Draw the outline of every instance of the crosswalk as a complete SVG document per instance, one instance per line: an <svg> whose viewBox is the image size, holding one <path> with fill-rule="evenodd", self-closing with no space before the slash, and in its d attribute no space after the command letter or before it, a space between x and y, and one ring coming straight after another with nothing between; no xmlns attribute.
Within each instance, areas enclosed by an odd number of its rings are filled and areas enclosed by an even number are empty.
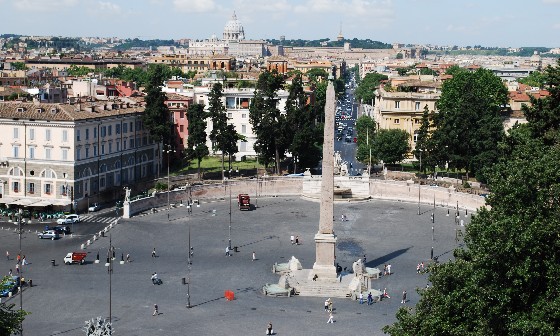
<svg viewBox="0 0 560 336"><path fill-rule="evenodd" d="M93 222L104 223L108 224L113 222L119 217L114 216L104 217L88 214L84 215L80 215L80 222Z"/></svg>

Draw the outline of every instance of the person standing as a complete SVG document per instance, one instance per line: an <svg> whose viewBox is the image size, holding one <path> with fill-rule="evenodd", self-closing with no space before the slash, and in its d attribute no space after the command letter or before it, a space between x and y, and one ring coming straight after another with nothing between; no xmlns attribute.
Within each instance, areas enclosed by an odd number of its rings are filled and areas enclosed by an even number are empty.
<svg viewBox="0 0 560 336"><path fill-rule="evenodd" d="M327 312L329 308L329 306L330 298L326 300L324 304L324 308L325 312ZM11 270L10 271L11 273Z"/></svg>
<svg viewBox="0 0 560 336"><path fill-rule="evenodd" d="M252 261L255 261L256 259L256 255L254 251L252 253Z"/></svg>
<svg viewBox="0 0 560 336"><path fill-rule="evenodd" d="M387 268L387 264L384 264L383 275L384 276L388 275Z"/></svg>
<svg viewBox="0 0 560 336"><path fill-rule="evenodd" d="M334 323L333 318L332 310L329 314L329 318L327 322L328 323Z"/></svg>
<svg viewBox="0 0 560 336"><path fill-rule="evenodd" d="M229 246L226 246L225 252L225 256L230 256L230 253Z"/></svg>
<svg viewBox="0 0 560 336"><path fill-rule="evenodd" d="M156 251L156 250L154 247L153 250L151 254L151 256L155 258L157 256Z"/></svg>
<svg viewBox="0 0 560 336"><path fill-rule="evenodd" d="M266 335L272 335L273 333L272 325L270 321L267 326L267 330Z"/></svg>
<svg viewBox="0 0 560 336"><path fill-rule="evenodd" d="M404 290L402 296L401 304L405 304L407 300L407 294L406 290Z"/></svg>
<svg viewBox="0 0 560 336"><path fill-rule="evenodd" d="M157 304L154 304L154 311L152 316L154 316L159 315L159 311L158 306Z"/></svg>
<svg viewBox="0 0 560 336"><path fill-rule="evenodd" d="M360 292L359 297L359 303L362 304L364 303L363 293Z"/></svg>
<svg viewBox="0 0 560 336"><path fill-rule="evenodd" d="M17 263L16 266L16 274L20 275L19 274L20 272L19 267L19 263Z"/></svg>
<svg viewBox="0 0 560 336"><path fill-rule="evenodd" d="M417 264L416 269L416 273L419 274L420 274L420 264Z"/></svg>
<svg viewBox="0 0 560 336"><path fill-rule="evenodd" d="M383 293L383 297L387 298L391 298L390 297L387 292L386 289L387 288L384 288Z"/></svg>
<svg viewBox="0 0 560 336"><path fill-rule="evenodd" d="M130 256L128 253L126 257L126 262L129 263L130 261Z"/></svg>
<svg viewBox="0 0 560 336"><path fill-rule="evenodd" d="M373 298L371 293L370 291L367 297L367 304L368 306L373 304Z"/></svg>
<svg viewBox="0 0 560 336"><path fill-rule="evenodd" d="M28 265L28 263L25 255L24 254L22 261L22 267L24 265Z"/></svg>
<svg viewBox="0 0 560 336"><path fill-rule="evenodd" d="M329 299L329 312L331 312L332 314L333 310L333 301Z"/></svg>
<svg viewBox="0 0 560 336"><path fill-rule="evenodd" d="M391 264L388 264L387 267L387 275L391 275Z"/></svg>
<svg viewBox="0 0 560 336"><path fill-rule="evenodd" d="M6 252L6 256L7 260L10 260L10 255L8 249Z"/></svg>
<svg viewBox="0 0 560 336"><path fill-rule="evenodd" d="M300 236L296 235L295 240L295 244L298 245L299 245L299 237Z"/></svg>
<svg viewBox="0 0 560 336"><path fill-rule="evenodd" d="M295 242L295 238L294 235L291 235L290 237L291 243L293 246Z"/></svg>

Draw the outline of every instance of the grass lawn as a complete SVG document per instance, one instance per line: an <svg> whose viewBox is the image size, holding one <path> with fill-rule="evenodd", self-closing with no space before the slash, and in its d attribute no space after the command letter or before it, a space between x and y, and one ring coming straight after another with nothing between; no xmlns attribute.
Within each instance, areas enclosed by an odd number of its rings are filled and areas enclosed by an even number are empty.
<svg viewBox="0 0 560 336"><path fill-rule="evenodd" d="M238 170L241 172L245 172L244 175L248 175L251 170L254 174L256 168L263 169L264 165L258 164L256 160L247 160L245 161L231 161L231 169L234 171ZM211 157L204 158L201 162L201 170L205 173L219 173L221 170L221 157L217 156L215 157L211 156ZM198 162L194 159L189 165L175 171L175 174L193 174L197 173ZM229 168L229 163L226 157L224 161L224 166L227 171Z"/></svg>

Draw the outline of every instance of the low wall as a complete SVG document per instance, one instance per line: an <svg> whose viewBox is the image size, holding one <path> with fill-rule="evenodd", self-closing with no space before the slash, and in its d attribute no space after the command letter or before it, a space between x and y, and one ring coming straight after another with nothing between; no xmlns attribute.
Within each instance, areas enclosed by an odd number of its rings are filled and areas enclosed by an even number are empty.
<svg viewBox="0 0 560 336"><path fill-rule="evenodd" d="M220 184L214 184L190 186L185 189L169 191L169 203L176 206L182 203L186 205L190 199L202 202L218 199L226 199L230 197L236 198L239 193L245 193L250 195L252 204L259 197L284 196L304 196L318 198L320 194L320 177L315 175L312 179L300 177L268 177L246 180L230 180ZM361 179L343 178L336 178L335 183L342 188L352 188L353 195L381 199L418 203L420 187L420 203L433 205L435 199L436 206L448 207L452 208L456 207L458 202L460 208L473 211L485 205L485 198L477 195L456 192L454 188L431 187L424 185L420 186L409 181L389 181L372 179L365 181ZM168 199L168 192L160 192L148 197L125 203L123 217L128 218L136 214L167 205ZM369 186L369 195L366 194ZM304 193L304 182L306 186Z"/></svg>

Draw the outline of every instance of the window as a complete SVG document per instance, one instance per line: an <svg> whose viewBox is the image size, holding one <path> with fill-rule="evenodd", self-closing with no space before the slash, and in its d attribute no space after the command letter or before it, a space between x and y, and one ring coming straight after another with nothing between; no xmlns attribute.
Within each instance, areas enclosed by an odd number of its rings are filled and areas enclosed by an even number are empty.
<svg viewBox="0 0 560 336"><path fill-rule="evenodd" d="M132 138L130 139L129 140L129 148L134 148L134 139Z"/></svg>
<svg viewBox="0 0 560 336"><path fill-rule="evenodd" d="M400 101L395 101L395 109L399 109L400 107Z"/></svg>
<svg viewBox="0 0 560 336"><path fill-rule="evenodd" d="M82 140L80 138L81 136L79 128L77 131L76 129L76 137L77 141L78 141Z"/></svg>
<svg viewBox="0 0 560 336"><path fill-rule="evenodd" d="M12 185L12 189L15 193L19 192L19 182L13 182Z"/></svg>
<svg viewBox="0 0 560 336"><path fill-rule="evenodd" d="M85 158L89 158L89 148L85 148Z"/></svg>
<svg viewBox="0 0 560 336"><path fill-rule="evenodd" d="M43 186L45 187L44 190L45 194L49 195L50 193L51 195L51 184L49 183L47 183Z"/></svg>
<svg viewBox="0 0 560 336"><path fill-rule="evenodd" d="M35 183L29 183L29 186L28 193L33 194L34 194L35 190Z"/></svg>
<svg viewBox="0 0 560 336"><path fill-rule="evenodd" d="M414 121L415 124L420 124L421 122L421 120L417 118L415 118Z"/></svg>
<svg viewBox="0 0 560 336"><path fill-rule="evenodd" d="M235 98L236 97L226 97L226 108L229 109L234 109L236 107Z"/></svg>
<svg viewBox="0 0 560 336"><path fill-rule="evenodd" d="M123 150L126 150L127 148L127 142L126 138L123 142Z"/></svg>
<svg viewBox="0 0 560 336"><path fill-rule="evenodd" d="M98 149L96 145L94 145L93 148L93 155L94 157L98 155L97 152L98 154Z"/></svg>
<svg viewBox="0 0 560 336"><path fill-rule="evenodd" d="M51 131L50 129L46 129L45 132L45 137L46 141L51 141Z"/></svg>
<svg viewBox="0 0 560 336"><path fill-rule="evenodd" d="M180 111L180 118L183 119L184 119L185 115L184 111Z"/></svg>
<svg viewBox="0 0 560 336"><path fill-rule="evenodd" d="M81 160L81 150L79 147L76 151L76 158L77 160Z"/></svg>
<svg viewBox="0 0 560 336"><path fill-rule="evenodd" d="M416 143L418 139L418 132L416 132L418 131L414 132L413 137L413 142Z"/></svg>
<svg viewBox="0 0 560 336"><path fill-rule="evenodd" d="M93 131L93 138L96 139L97 137L97 135L98 131L97 133L98 129L96 128L94 128Z"/></svg>
<svg viewBox="0 0 560 336"><path fill-rule="evenodd" d="M130 124L129 129L130 127L130 132L133 132L134 130L133 126L133 122L131 120Z"/></svg>
<svg viewBox="0 0 560 336"><path fill-rule="evenodd" d="M19 137L19 128L14 128L13 131L13 137L14 139L18 139Z"/></svg>
<svg viewBox="0 0 560 336"><path fill-rule="evenodd" d="M232 118L233 114L231 113L227 113L227 117L230 118Z"/></svg>
<svg viewBox="0 0 560 336"><path fill-rule="evenodd" d="M415 110L420 110L420 102L415 102Z"/></svg>
<svg viewBox="0 0 560 336"><path fill-rule="evenodd" d="M29 128L29 139L31 140L35 140L35 131L32 127L30 130Z"/></svg>
<svg viewBox="0 0 560 336"><path fill-rule="evenodd" d="M246 134L246 125L243 124L241 127L241 134Z"/></svg>
<svg viewBox="0 0 560 336"><path fill-rule="evenodd" d="M63 161L67 161L68 159L68 149L62 149L62 159Z"/></svg>
<svg viewBox="0 0 560 336"><path fill-rule="evenodd" d="M247 118L247 114L242 114L242 118L244 119Z"/></svg>
<svg viewBox="0 0 560 336"><path fill-rule="evenodd" d="M51 150L53 149L49 148L45 148L45 159L49 160L50 158L51 160Z"/></svg>
<svg viewBox="0 0 560 336"><path fill-rule="evenodd" d="M126 123L125 122L122 126L122 132L124 133L128 133L128 124Z"/></svg>
<svg viewBox="0 0 560 336"><path fill-rule="evenodd" d="M35 147L31 146L29 146L28 149L29 157L30 159L34 159L35 157Z"/></svg>
<svg viewBox="0 0 560 336"><path fill-rule="evenodd" d="M101 147L101 155L104 155L105 153L105 144L102 144Z"/></svg>
<svg viewBox="0 0 560 336"><path fill-rule="evenodd" d="M394 119L394 124L400 124L400 119Z"/></svg>
<svg viewBox="0 0 560 336"><path fill-rule="evenodd" d="M118 140L116 143L116 151L119 152L120 150L120 143Z"/></svg>
<svg viewBox="0 0 560 336"><path fill-rule="evenodd" d="M104 188L106 184L105 177L101 177L100 180L100 187L103 188Z"/></svg>
<svg viewBox="0 0 560 336"><path fill-rule="evenodd" d="M112 153L112 145L111 141L108 145L108 148L109 154Z"/></svg>
<svg viewBox="0 0 560 336"><path fill-rule="evenodd" d="M85 140L88 140L89 138L89 129L86 129L85 132Z"/></svg>
<svg viewBox="0 0 560 336"><path fill-rule="evenodd" d="M68 132L67 130L63 130L62 133L62 140L63 142L67 142L68 140Z"/></svg>
<svg viewBox="0 0 560 336"><path fill-rule="evenodd" d="M102 126L100 130L101 136L101 137L105 137L106 135L106 126Z"/></svg>
<svg viewBox="0 0 560 336"><path fill-rule="evenodd" d="M68 191L68 186L66 185L62 185L61 188L61 195L66 196Z"/></svg>
<svg viewBox="0 0 560 336"><path fill-rule="evenodd" d="M115 132L116 134L120 134L121 132L121 126L120 124L116 124L115 127Z"/></svg>
<svg viewBox="0 0 560 336"><path fill-rule="evenodd" d="M182 132L180 133L184 132L184 125L179 125L179 132Z"/></svg>
<svg viewBox="0 0 560 336"><path fill-rule="evenodd" d="M111 136L112 134L112 125L108 125L107 128L107 132L108 136Z"/></svg>
<svg viewBox="0 0 560 336"><path fill-rule="evenodd" d="M19 156L19 146L13 146L13 156L14 158L18 158Z"/></svg>

